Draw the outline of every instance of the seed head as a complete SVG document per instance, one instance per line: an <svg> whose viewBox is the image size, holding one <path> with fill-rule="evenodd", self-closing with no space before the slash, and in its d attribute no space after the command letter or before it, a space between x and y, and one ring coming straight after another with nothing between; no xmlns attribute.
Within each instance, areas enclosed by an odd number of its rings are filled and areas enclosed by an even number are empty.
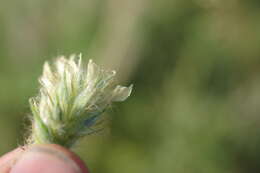
<svg viewBox="0 0 260 173"><path fill-rule="evenodd" d="M62 145L66 147L70 147L81 137L92 133L97 130L95 127L97 123L106 109L112 102L123 101L131 94L132 86L126 87L118 85L115 85L115 78L116 72L103 70L90 60L86 69L82 63L81 55L73 55L68 59L62 56L58 58L52 66L47 61L44 65L43 74L39 80L41 86L39 96L30 99L30 105L33 115L31 143L54 143Z"/></svg>

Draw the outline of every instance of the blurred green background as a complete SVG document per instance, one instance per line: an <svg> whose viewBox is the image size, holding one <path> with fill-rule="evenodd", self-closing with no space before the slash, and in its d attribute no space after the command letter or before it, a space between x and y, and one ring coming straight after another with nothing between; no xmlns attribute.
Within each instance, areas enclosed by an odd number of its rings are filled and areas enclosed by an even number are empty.
<svg viewBox="0 0 260 173"><path fill-rule="evenodd" d="M153 172L174 173L237 173L260 172L260 20L260 0L110 0L14 0L10 1L2 0L0 6L0 151L0 155L24 143L23 139L29 126L28 117L30 113L28 99L36 95L39 87L37 79L41 74L43 62L52 59L61 54L66 55L82 52L85 63L90 58L106 68L118 70L118 81L124 85L135 84L132 96L125 102L114 105L107 117L107 131L87 137L73 149L84 159L92 173L130 173L134 172L147 173Z"/></svg>

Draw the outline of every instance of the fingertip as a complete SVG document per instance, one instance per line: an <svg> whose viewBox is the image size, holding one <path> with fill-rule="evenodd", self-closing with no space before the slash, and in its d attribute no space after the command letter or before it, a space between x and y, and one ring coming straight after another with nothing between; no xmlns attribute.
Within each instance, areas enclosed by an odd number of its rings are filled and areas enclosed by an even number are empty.
<svg viewBox="0 0 260 173"><path fill-rule="evenodd" d="M36 145L30 146L17 162L12 169L10 173L35 173L33 172L42 173L60 173L58 172L67 173L89 173L89 172L83 161L75 154L67 149L61 146L53 144L46 144L44 145Z"/></svg>
<svg viewBox="0 0 260 173"><path fill-rule="evenodd" d="M80 157L66 148L56 144L47 144L43 145L38 145L41 147L51 148L53 149L61 152L69 158L74 162L75 162L77 166L81 169L82 173L89 173L87 166L85 164Z"/></svg>
<svg viewBox="0 0 260 173"><path fill-rule="evenodd" d="M24 151L23 147L19 147L14 150L8 153L7 153L1 157L0 158L0 172L3 173L8 173L13 165L14 165L16 161L21 155Z"/></svg>

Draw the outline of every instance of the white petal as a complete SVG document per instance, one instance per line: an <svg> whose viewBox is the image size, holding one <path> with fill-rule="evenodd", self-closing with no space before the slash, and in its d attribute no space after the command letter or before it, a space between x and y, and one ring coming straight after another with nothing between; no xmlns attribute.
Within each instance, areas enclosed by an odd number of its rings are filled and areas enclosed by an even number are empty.
<svg viewBox="0 0 260 173"><path fill-rule="evenodd" d="M118 85L113 91L113 97L112 101L123 101L129 97L132 91L132 89L133 85L131 85L128 87L126 87Z"/></svg>
<svg viewBox="0 0 260 173"><path fill-rule="evenodd" d="M87 85L93 86L95 84L96 80L99 76L100 72L100 68L90 59L88 65L87 72L87 76L86 81Z"/></svg>
<svg viewBox="0 0 260 173"><path fill-rule="evenodd" d="M56 66L58 74L61 75L62 78L64 74L64 72L66 69L66 65L67 61L63 55L61 58L60 56L56 62Z"/></svg>

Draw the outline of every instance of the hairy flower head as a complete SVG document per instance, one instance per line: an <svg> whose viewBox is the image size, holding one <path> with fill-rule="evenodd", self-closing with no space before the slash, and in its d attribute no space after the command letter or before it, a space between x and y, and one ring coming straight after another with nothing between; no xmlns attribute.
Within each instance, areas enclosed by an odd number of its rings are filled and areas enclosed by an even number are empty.
<svg viewBox="0 0 260 173"><path fill-rule="evenodd" d="M115 85L115 78L116 72L103 70L90 60L86 69L82 63L81 55L73 55L68 59L61 57L58 58L52 66L47 61L44 65L43 74L39 79L41 86L39 96L30 99L30 104L33 115L32 134L31 139L32 143L54 143L69 147L70 147L81 137L94 132L97 130L95 127L102 114L111 103L117 101L123 101L131 94L132 86L126 87L118 85Z"/></svg>

